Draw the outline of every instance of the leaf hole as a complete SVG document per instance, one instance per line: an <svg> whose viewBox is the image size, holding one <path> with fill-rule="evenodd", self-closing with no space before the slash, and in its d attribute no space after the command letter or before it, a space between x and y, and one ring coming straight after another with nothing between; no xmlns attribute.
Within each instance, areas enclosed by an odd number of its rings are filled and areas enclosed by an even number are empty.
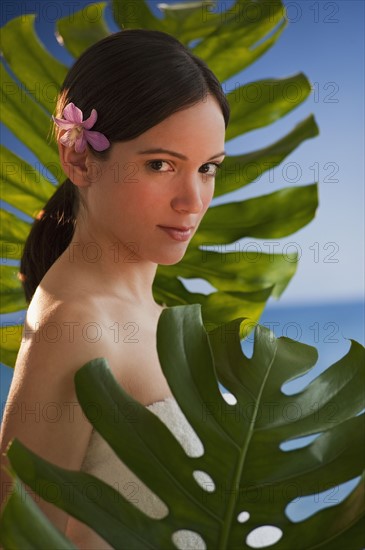
<svg viewBox="0 0 365 550"><path fill-rule="evenodd" d="M321 433L316 433L318 434L314 434L307 436L296 438L284 441L279 446L280 449L285 452L297 449L303 448L309 445L321 435Z"/></svg>
<svg viewBox="0 0 365 550"><path fill-rule="evenodd" d="M187 279L179 276L178 278L183 284L186 289L190 292L198 292L207 295L212 294L218 290L213 286L206 280L201 278L189 278Z"/></svg>
<svg viewBox="0 0 365 550"><path fill-rule="evenodd" d="M233 405L237 404L237 400L235 396L232 393L228 392L224 392L223 394L222 392L222 396L228 405Z"/></svg>
<svg viewBox="0 0 365 550"><path fill-rule="evenodd" d="M241 348L244 355L249 359L251 359L253 355L254 343L254 341L252 337L246 336L241 340Z"/></svg>
<svg viewBox="0 0 365 550"><path fill-rule="evenodd" d="M250 515L247 511L243 511L239 513L237 517L237 521L240 523L244 523L248 521L250 517Z"/></svg>
<svg viewBox="0 0 365 550"><path fill-rule="evenodd" d="M283 532L280 528L270 525L267 525L256 528L250 532L246 538L246 543L249 547L254 548L263 548L271 546L275 544L282 538Z"/></svg>
<svg viewBox="0 0 365 550"><path fill-rule="evenodd" d="M295 498L286 506L285 511L286 516L294 523L297 523L305 520L324 509L340 504L351 492L358 485L361 478L357 477L349 481L330 487L328 482L326 490L305 496L300 495ZM326 485L325 481L322 485Z"/></svg>
<svg viewBox="0 0 365 550"><path fill-rule="evenodd" d="M199 534L191 530L184 529L173 532L172 539L174 543L179 550L186 550L192 548L199 550L206 550L206 545L204 539Z"/></svg>
<svg viewBox="0 0 365 550"><path fill-rule="evenodd" d="M193 475L196 481L205 491L210 492L214 492L215 490L215 484L213 480L210 475L203 471L199 470L194 470Z"/></svg>

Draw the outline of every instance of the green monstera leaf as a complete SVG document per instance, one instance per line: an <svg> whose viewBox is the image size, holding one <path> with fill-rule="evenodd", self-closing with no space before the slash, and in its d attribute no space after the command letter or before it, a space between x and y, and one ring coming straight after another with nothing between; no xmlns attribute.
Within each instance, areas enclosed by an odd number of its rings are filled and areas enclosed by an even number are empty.
<svg viewBox="0 0 365 550"><path fill-rule="evenodd" d="M159 266L153 289L156 300L169 306L199 302L203 308L203 319L209 329L235 317L250 315L253 321L258 320L270 295L279 297L296 271L297 258L262 253L252 264L250 253L237 263L237 253L221 251L221 243L234 243L245 237L274 238L290 235L313 220L318 203L316 184L286 189L247 201L233 202L227 197L226 204L211 207L182 261L170 268ZM30 226L30 220L35 218L53 192L54 182L61 183L64 178L59 162L56 144L48 139L57 90L65 77L68 68L50 54L38 38L34 26L34 15L23 15L6 24L2 30L2 50L5 64L2 68L2 112L4 125L37 157L36 167L32 167L15 153L3 147L4 162L0 180L4 203L2 211L1 239L4 262L13 261L2 272L2 289L6 297L1 313L25 310L26 306L20 281L15 273ZM112 4L114 19L121 29L134 28L157 29L174 35L205 61L223 83L259 58L279 39L287 24L282 0L237 0L229 9L222 3L190 1L158 5L163 14L162 19L154 16L146 1L113 0ZM304 102L310 93L311 86L306 76L299 72L291 76L245 83L226 93L233 113L227 133L227 140L274 123ZM312 115L298 124L286 135L263 149L228 156L216 179L217 197L242 188L281 162L306 140L316 136L319 130ZM104 16L106 2L93 4L58 21L56 27L57 39L75 58L95 42L109 33ZM14 325L14 331L3 330L1 361L13 367L22 334ZM187 279L203 278L215 288L214 296L207 297L203 294L189 292L178 276ZM11 209L7 205L26 215L24 220ZM204 245L214 248L206 255ZM53 181L47 179L47 171Z"/></svg>
<svg viewBox="0 0 365 550"><path fill-rule="evenodd" d="M201 455L188 456L166 424L155 414L135 400L117 383L104 359L100 358L87 363L76 372L75 381L78 399L88 419L117 455L167 506L168 514L161 518L151 518L112 487L86 473L59 468L35 455L16 439L11 443L8 453L16 486L4 509L1 540L6 550L26 534L27 548L56 548L58 533L43 546L35 537L39 525L35 513L19 536L17 526L26 509L19 497L19 478L39 494L48 495L45 489L50 483L59 490L53 491L52 502L89 526L115 548L171 549L177 532L188 530L202 538L207 549L231 550L258 547L253 540L260 529L270 528L278 550L306 549L361 550L364 544L363 525L365 510L363 481L359 482L348 497L341 503L316 513L303 521L292 523L286 512L288 504L298 496L313 495L364 474L364 458L365 444L363 414L365 399L364 384L364 348L353 340L346 355L293 396L283 392L283 384L309 372L316 363L317 353L315 348L284 337L276 339L270 330L256 326L252 358L243 354L239 337L242 318L222 324L207 334L201 318L201 305L195 304L190 306L177 306L163 311L158 323L157 346L161 366L178 405L203 445ZM315 440L303 447L288 451L281 449L285 443L309 435L316 435ZM83 488L92 482L98 498L86 498ZM231 399L222 396L219 382L231 393ZM72 499L66 496L65 487L73 487ZM205 477L199 481L196 477L198 472Z"/></svg>

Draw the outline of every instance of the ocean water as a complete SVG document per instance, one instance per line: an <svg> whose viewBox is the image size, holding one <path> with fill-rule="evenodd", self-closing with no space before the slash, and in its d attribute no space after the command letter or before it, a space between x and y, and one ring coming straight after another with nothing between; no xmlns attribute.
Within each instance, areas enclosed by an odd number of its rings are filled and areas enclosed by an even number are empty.
<svg viewBox="0 0 365 550"><path fill-rule="evenodd" d="M258 323L272 329L276 337L285 336L300 342L316 347L320 356L312 375L316 376L328 366L335 362L350 349L350 338L364 345L365 335L365 304L361 301L333 303L282 306L279 301L269 303ZM247 354L252 347L253 337L249 335L242 347ZM310 378L303 377L304 382Z"/></svg>
<svg viewBox="0 0 365 550"><path fill-rule="evenodd" d="M347 353L350 347L350 338L364 344L364 303L359 301L347 303L314 304L283 306L280 301L269 303L259 322L274 331L276 337L285 336L317 348L319 357L315 367L307 374L285 385L285 393L293 394L301 390L312 380ZM342 501L360 480L356 478L336 487L313 495L305 496L300 495L300 488L293 492L293 500L286 510L289 517L292 521L301 521L323 508L335 505ZM0 363L0 378L1 418L3 412L14 370ZM309 445L317 436L310 436L294 442L287 442L281 446L282 450L289 452L293 449ZM242 348L246 355L251 356L253 345L253 334L251 333L243 343Z"/></svg>

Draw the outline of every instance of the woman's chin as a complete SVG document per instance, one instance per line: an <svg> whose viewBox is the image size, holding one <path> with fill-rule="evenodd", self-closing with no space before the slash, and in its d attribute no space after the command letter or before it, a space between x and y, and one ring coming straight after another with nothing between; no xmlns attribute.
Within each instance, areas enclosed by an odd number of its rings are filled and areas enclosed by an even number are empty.
<svg viewBox="0 0 365 550"><path fill-rule="evenodd" d="M186 252L186 246L183 250L171 252L164 254L159 253L158 257L159 257L156 263L160 265L173 265L181 261L183 258Z"/></svg>

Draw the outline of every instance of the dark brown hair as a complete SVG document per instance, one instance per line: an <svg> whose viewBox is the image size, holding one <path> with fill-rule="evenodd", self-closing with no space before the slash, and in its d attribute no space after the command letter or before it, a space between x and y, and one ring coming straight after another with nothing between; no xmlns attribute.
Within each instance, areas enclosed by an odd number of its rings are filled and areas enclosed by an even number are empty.
<svg viewBox="0 0 365 550"><path fill-rule="evenodd" d="M56 108L55 117L62 117L63 110L68 103L72 102L83 111L85 120L90 114L92 109L97 109L98 117L93 129L106 135L111 143L134 139L176 112L189 107L212 94L220 105L227 128L230 112L229 105L219 81L205 63L193 54L175 38L165 32L140 29L127 29L111 35L96 43L85 51L70 69L61 88ZM33 224L25 244L20 267L20 274L27 301L31 300L36 288L47 271L69 244L73 235L80 200L77 187L67 178L57 189ZM97 157L107 158L107 151L100 153L93 152Z"/></svg>

